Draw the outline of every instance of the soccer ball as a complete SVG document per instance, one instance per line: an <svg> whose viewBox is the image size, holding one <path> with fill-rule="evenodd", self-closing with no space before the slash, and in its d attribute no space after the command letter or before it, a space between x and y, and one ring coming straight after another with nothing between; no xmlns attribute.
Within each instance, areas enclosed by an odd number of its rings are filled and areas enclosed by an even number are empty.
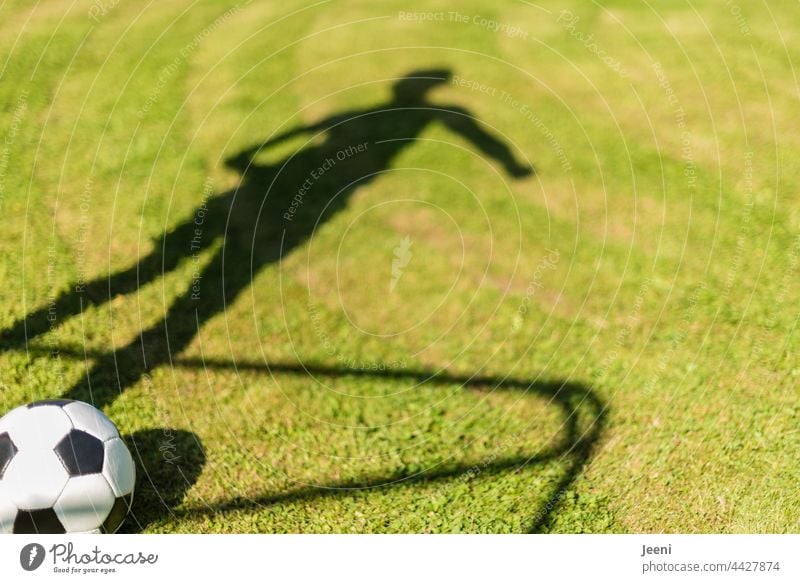
<svg viewBox="0 0 800 583"><path fill-rule="evenodd" d="M0 419L0 533L49 534L71 532L98 533L113 533L120 527L130 508L135 480L135 468L131 455L114 424L100 411L85 402L66 400L49 400L36 402L16 408Z"/></svg>

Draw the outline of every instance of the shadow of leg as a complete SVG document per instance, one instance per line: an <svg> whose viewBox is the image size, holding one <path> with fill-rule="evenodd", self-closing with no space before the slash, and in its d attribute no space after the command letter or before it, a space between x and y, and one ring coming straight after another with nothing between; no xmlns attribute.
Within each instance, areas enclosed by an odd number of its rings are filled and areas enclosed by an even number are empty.
<svg viewBox="0 0 800 583"><path fill-rule="evenodd" d="M198 281L204 281L202 293L191 288L174 300L164 318L143 331L126 345L102 355L81 380L65 393L64 398L86 401L99 408L107 406L131 386L140 381L143 375L162 365L172 366L172 362L194 339L205 322L225 310L226 298L232 301L250 282L249 264L242 263L235 269L223 271L225 258L220 248L198 276Z"/></svg>
<svg viewBox="0 0 800 583"><path fill-rule="evenodd" d="M188 431L166 428L139 431L123 437L130 449L137 466L137 481L131 513L119 531L125 533L138 532L146 528L151 524L174 515L174 510L183 500L187 492L197 480L205 464L206 459L203 447L197 435Z"/></svg>
<svg viewBox="0 0 800 583"><path fill-rule="evenodd" d="M77 285L52 300L49 304L30 312L7 328L0 332L0 352L22 348L39 336L44 334L72 317L80 314L88 308L108 303L115 295L132 293L158 276L165 267L171 269L178 260L164 264L160 254L155 252L143 258L136 264L129 268L81 285Z"/></svg>
<svg viewBox="0 0 800 583"><path fill-rule="evenodd" d="M73 317L92 307L109 303L115 296L130 294L176 268L181 261L193 253L197 253L213 242L218 235L217 231L206 228L206 235L200 243L194 243L195 247L190 247L196 226L193 220L189 220L168 233L155 244L153 251L142 257L132 266L87 282L78 284L54 298L46 305L31 311L5 329L0 330L0 352L19 349ZM215 204L224 208L227 197L223 196Z"/></svg>

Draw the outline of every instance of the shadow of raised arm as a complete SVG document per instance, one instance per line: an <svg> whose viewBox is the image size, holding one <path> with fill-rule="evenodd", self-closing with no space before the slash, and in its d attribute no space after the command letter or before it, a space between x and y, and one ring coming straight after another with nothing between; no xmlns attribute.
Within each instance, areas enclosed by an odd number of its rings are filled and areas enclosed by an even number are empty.
<svg viewBox="0 0 800 583"><path fill-rule="evenodd" d="M437 119L441 121L452 131L460 135L476 147L485 155L502 165L508 174L516 179L528 176L534 173L534 169L530 166L520 163L514 156L508 145L484 129L483 125L477 121L469 111L457 106L452 106L437 110Z"/></svg>

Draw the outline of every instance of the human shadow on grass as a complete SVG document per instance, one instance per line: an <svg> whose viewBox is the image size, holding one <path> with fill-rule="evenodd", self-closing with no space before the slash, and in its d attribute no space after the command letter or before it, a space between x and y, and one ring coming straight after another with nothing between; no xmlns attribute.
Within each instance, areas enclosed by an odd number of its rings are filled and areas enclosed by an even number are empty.
<svg viewBox="0 0 800 583"><path fill-rule="evenodd" d="M309 239L317 228L343 209L352 195L391 168L398 156L412 145L429 124L441 123L471 143L484 155L502 166L511 177L519 178L532 174L533 168L519 162L508 147L463 108L453 105L440 105L428 100L430 90L449 81L452 74L447 68L412 72L393 83L392 99L373 108L345 111L312 124L291 129L225 160L242 178L235 189L204 199L192 215L157 241L152 251L128 268L74 287L0 332L0 351L26 348L31 340L54 329L70 317L80 314L89 306L104 304L118 295L131 293L209 249L212 256L204 268L194 275L190 287L167 308L164 317L129 343L99 359L83 380L70 389L64 397L86 401L102 408L156 367L167 365L192 342L204 324L220 313L244 291L263 268L278 261ZM259 164L254 161L258 154L297 136L307 136L307 142L293 154L273 164Z"/></svg>
<svg viewBox="0 0 800 583"><path fill-rule="evenodd" d="M344 208L354 192L375 180L433 123L440 123L465 139L516 179L532 174L533 169L517 160L510 148L461 107L438 104L427 99L430 91L451 78L448 69L415 71L393 83L391 99L375 107L343 112L309 125L291 129L225 160L241 177L238 188L203 199L192 215L156 241L153 250L128 268L74 287L0 332L0 350L31 350L30 342L92 306L102 305L118 295L134 293L141 287L207 252L211 256L184 292L166 308L164 316L128 344L106 353L97 353L85 378L70 388L62 397L86 401L102 408L160 366L180 366L180 354L191 344L202 326L239 297L261 270L286 256L313 236L315 230ZM435 375L426 382L459 382L470 387L489 384L526 391L552 399L564 412L565 434L559 445L535 455L494 459L481 469L485 475L560 457L569 460L569 468L540 514L531 525L532 530L540 529L589 457L602 425L602 407L589 389L572 384L544 384L518 380L461 378ZM176 476L168 474L174 467L158 458L163 429L132 436L132 445L150 481L135 503L136 524L141 529L175 507L199 474L203 464L202 450L195 435L179 431L180 439L199 447ZM373 476L354 482L263 496L261 503L308 499L396 482L451 479L471 469L465 466L454 466L414 476ZM295 153L275 163L257 163L259 153L301 135L309 139ZM259 500L232 500L209 510L222 512L259 504ZM308 374L314 369L293 365L270 365L270 370ZM594 420L585 430L575 421L586 412L576 402L587 404ZM317 374L358 374L353 371L317 368ZM389 373L387 377L426 377L425 373Z"/></svg>

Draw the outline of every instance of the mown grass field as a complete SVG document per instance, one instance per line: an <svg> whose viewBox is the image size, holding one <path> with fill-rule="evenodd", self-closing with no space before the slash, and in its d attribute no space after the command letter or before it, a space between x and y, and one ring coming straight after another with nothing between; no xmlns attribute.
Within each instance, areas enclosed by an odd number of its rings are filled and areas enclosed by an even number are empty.
<svg viewBox="0 0 800 583"><path fill-rule="evenodd" d="M4 412L28 400L65 396L93 401L115 420L137 456L140 473L130 532L800 532L798 273L800 266L800 111L798 6L797 2L460 2L457 10L443 2L159 2L12 0L0 4L0 406Z"/></svg>

